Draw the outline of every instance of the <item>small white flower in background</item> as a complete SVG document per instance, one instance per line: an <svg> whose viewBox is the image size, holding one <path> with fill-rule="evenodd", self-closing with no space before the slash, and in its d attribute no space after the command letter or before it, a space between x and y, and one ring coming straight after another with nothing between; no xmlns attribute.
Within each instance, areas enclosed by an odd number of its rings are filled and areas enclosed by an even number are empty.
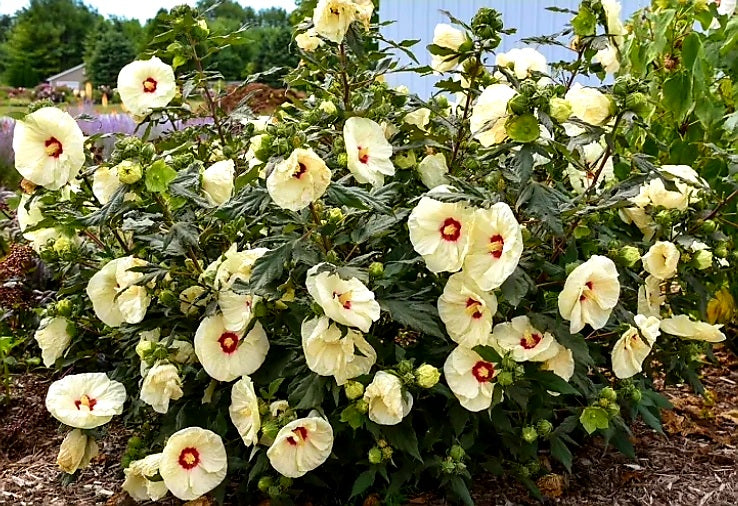
<svg viewBox="0 0 738 506"><path fill-rule="evenodd" d="M639 287L637 299L638 309L638 313L647 316L651 316L660 317L660 309L666 299L665 295L662 295L660 286L661 280L654 276L647 276L643 285Z"/></svg>
<svg viewBox="0 0 738 506"><path fill-rule="evenodd" d="M597 51L592 60L593 62L601 64L606 73L610 74L614 74L620 69L619 52L617 46L613 44L608 43L606 47Z"/></svg>
<svg viewBox="0 0 738 506"><path fill-rule="evenodd" d="M96 315L102 322L111 327L118 327L123 323L135 324L141 322L145 316L148 307L151 301L145 286L133 285L145 276L139 272L130 271L129 269L147 265L146 261L130 256L112 260L90 278L86 291L91 301Z"/></svg>
<svg viewBox="0 0 738 506"><path fill-rule="evenodd" d="M552 346L557 353L547 360L542 365L542 369L547 370L552 372L566 381L570 380L574 373L575 367L575 363L572 352L572 351L556 342Z"/></svg>
<svg viewBox="0 0 738 506"><path fill-rule="evenodd" d="M620 379L629 378L642 371L642 363L650 352L652 347L660 333L660 320L654 316L647 317L640 314L635 316L636 327L630 326L615 344L611 353L611 357L613 372Z"/></svg>
<svg viewBox="0 0 738 506"><path fill-rule="evenodd" d="M672 243L667 241L659 241L652 245L647 252L642 258L644 269L650 274L660 280L665 280L674 277L677 273L680 257L680 253L676 246Z"/></svg>
<svg viewBox="0 0 738 506"><path fill-rule="evenodd" d="M647 241L651 240L651 239L657 230L657 226L651 217L643 207L635 206L637 207L621 208L617 211L622 221L627 224L635 224L643 234L644 239Z"/></svg>
<svg viewBox="0 0 738 506"><path fill-rule="evenodd" d="M53 318L46 318L42 320L39 329L35 332L34 337L42 351L42 358L43 362L46 367L52 367L58 358L60 358L71 342L71 336L69 330L71 323L64 317L57 316Z"/></svg>
<svg viewBox="0 0 738 506"><path fill-rule="evenodd" d="M603 162L603 156L605 156L605 148L598 142L594 142L579 147L580 156L580 160L587 169L581 170L570 163L566 170L570 182L575 192L581 195L591 188L596 174L602 168L596 184L597 184L596 192L601 191L608 182L614 179L614 167L612 157L608 156Z"/></svg>
<svg viewBox="0 0 738 506"><path fill-rule="evenodd" d="M404 116L403 121L408 124L416 126L419 129L425 131L430 120L430 116L431 112L428 108L420 108L408 113Z"/></svg>
<svg viewBox="0 0 738 506"><path fill-rule="evenodd" d="M193 500L207 493L219 485L227 475L227 456L225 448L220 436L211 431L197 427L189 427L178 431L170 436L162 452L159 467L159 472L167 488L178 498L184 500Z"/></svg>
<svg viewBox="0 0 738 506"><path fill-rule="evenodd" d="M243 331L235 332L226 329L224 319L220 313L203 319L195 333L194 346L196 355L207 374L218 381L229 382L241 376L252 374L263 364L269 349L269 342L261 324L257 321L252 329L245 336Z"/></svg>
<svg viewBox="0 0 738 506"><path fill-rule="evenodd" d="M266 183L269 194L274 202L281 208L293 211L300 211L322 197L331 182L331 172L325 163L311 148L307 149L295 149L288 158L277 164L267 179Z"/></svg>
<svg viewBox="0 0 738 506"><path fill-rule="evenodd" d="M334 439L332 426L327 421L317 415L292 421L280 429L273 443L267 451L267 456L273 468L282 475L291 478L298 478L315 469L325 462L331 453Z"/></svg>
<svg viewBox="0 0 738 506"><path fill-rule="evenodd" d="M456 52L462 44L468 39L464 32L453 27L447 24L442 23L435 26L434 33L433 44ZM446 72L454 69L458 64L458 58L451 55L442 56L438 55L431 55L431 66L434 71L438 73Z"/></svg>
<svg viewBox="0 0 738 506"><path fill-rule="evenodd" d="M576 333L581 331L587 323L595 330L604 327L619 298L620 286L617 269L614 263L609 258L595 254L585 262L575 268L566 279L564 287L558 298L558 305L561 316L570 321L570 333Z"/></svg>
<svg viewBox="0 0 738 506"><path fill-rule="evenodd" d="M336 383L341 386L351 379L369 373L377 358L376 352L360 332L349 328L343 337L341 329L324 316L303 321L301 329L302 346L308 368L312 371L322 376L334 376Z"/></svg>
<svg viewBox="0 0 738 506"><path fill-rule="evenodd" d="M489 86L484 89L473 108L470 120L470 127L474 137L480 142L482 146L487 147L503 142L507 136L505 125L508 115L508 102L518 93L507 84L497 83Z"/></svg>
<svg viewBox="0 0 738 506"><path fill-rule="evenodd" d="M41 222L44 218L42 211L43 206L38 198L35 198L28 203L31 198L28 194L23 194L16 212L16 216L19 227L25 239L31 242L32 247L38 254L52 242L58 239L66 236L61 230L54 228L42 228L34 230L27 230Z"/></svg>
<svg viewBox="0 0 738 506"><path fill-rule="evenodd" d="M289 402L286 400L278 400L270 403L269 407L269 411L272 416L276 418L289 409Z"/></svg>
<svg viewBox="0 0 738 506"><path fill-rule="evenodd" d="M88 436L78 429L74 429L65 437L60 447L57 459L57 463L61 470L69 474L74 474L78 469L82 469L88 467L91 460L98 455L98 446L94 438Z"/></svg>
<svg viewBox="0 0 738 506"><path fill-rule="evenodd" d="M113 416L121 414L126 397L125 387L119 382L110 380L105 373L82 373L63 377L50 385L46 398L46 408L56 419L69 426L82 429L91 429L102 425L110 421Z"/></svg>
<svg viewBox="0 0 738 506"><path fill-rule="evenodd" d="M94 195L101 204L104 205L108 203L116 192L122 185L118 177L117 166L111 168L103 166L99 166L95 171L93 175L92 191Z"/></svg>
<svg viewBox="0 0 738 506"><path fill-rule="evenodd" d="M403 390L402 383L398 377L385 371L378 371L370 384L366 387L363 398L368 404L368 413L370 420L381 425L395 425L401 422L403 418L409 414L413 405L413 396L408 392Z"/></svg>
<svg viewBox="0 0 738 506"><path fill-rule="evenodd" d="M494 328L492 338L502 350L511 352L512 359L518 362L529 361L543 362L552 358L559 351L555 345L556 341L550 332L543 332L535 328L527 316L522 315L513 318L508 322L497 324Z"/></svg>
<svg viewBox="0 0 738 506"><path fill-rule="evenodd" d="M708 3L717 3L717 11L719 15L731 17L735 13L737 1L735 0L708 0ZM712 29L718 29L720 26L720 22L716 19L714 19L711 24L709 28Z"/></svg>
<svg viewBox="0 0 738 506"><path fill-rule="evenodd" d="M415 251L423 257L429 270L435 273L444 272L455 272L460 270L467 254L474 225L474 214L472 210L462 203L453 203L441 202L428 197L423 197L412 211L408 219L409 235Z"/></svg>
<svg viewBox="0 0 738 506"><path fill-rule="evenodd" d="M446 176L449 172L445 157L443 153L438 153L425 156L419 163L417 168L422 182L428 189L432 189L440 185L448 184L448 179Z"/></svg>
<svg viewBox="0 0 738 506"><path fill-rule="evenodd" d="M224 160L215 163L203 171L202 178L202 189L205 196L209 203L214 206L219 206L227 202L232 196L234 188L235 165L233 160Z"/></svg>
<svg viewBox="0 0 738 506"><path fill-rule="evenodd" d="M145 116L154 108L161 108L167 106L175 96L177 92L177 87L172 67L164 63L158 57L153 57L148 60L137 60L123 67L118 76L117 87L123 106L135 116Z"/></svg>
<svg viewBox="0 0 738 506"><path fill-rule="evenodd" d="M243 376L240 380L234 383L231 390L231 403L229 407L229 414L232 422L237 429L244 443L248 447L254 445L258 442L258 433L261 426L261 419L258 398L256 394L253 382L249 376Z"/></svg>
<svg viewBox="0 0 738 506"><path fill-rule="evenodd" d="M709 188L708 184L690 167L686 165L665 165L660 168L660 172L668 179L672 179L676 186L676 191L667 190L661 178L654 178L644 185L636 201L642 205L650 204L670 209L686 210L689 204L699 201L699 192L701 188Z"/></svg>
<svg viewBox="0 0 738 506"><path fill-rule="evenodd" d="M16 121L13 137L13 148L15 155L15 167L22 176L35 184L51 190L57 190L76 177L85 161L84 144L84 135L75 120L69 114L54 107L44 107L28 115L22 120Z"/></svg>
<svg viewBox="0 0 738 506"><path fill-rule="evenodd" d="M495 65L502 67L508 67L512 69L515 76L519 79L524 79L531 76L533 72L547 74L549 70L545 56L538 51L532 48L515 48L505 53L497 53L496 58Z"/></svg>
<svg viewBox="0 0 738 506"><path fill-rule="evenodd" d="M493 293L484 291L477 285L473 277L461 272L453 275L448 279L443 292L437 303L439 315L446 327L447 332L452 339L459 344L471 348L480 344L486 344L492 329L493 316L497 311L497 299Z"/></svg>
<svg viewBox="0 0 738 506"><path fill-rule="evenodd" d="M323 44L322 39L318 36L315 28L310 28L304 32L299 34L295 37L295 41L300 49L307 52L312 52L314 51Z"/></svg>
<svg viewBox="0 0 738 506"><path fill-rule="evenodd" d="M168 410L170 400L178 400L183 396L182 383L176 366L168 363L157 362L148 372L144 379L141 389L140 396L142 401L152 406L155 412L165 414Z"/></svg>
<svg viewBox="0 0 738 506"><path fill-rule="evenodd" d="M714 343L723 341L727 338L724 333L720 331L723 325L714 325L704 322L692 320L688 315L682 314L661 320L661 331L667 334L687 339L709 342Z"/></svg>
<svg viewBox="0 0 738 506"><path fill-rule="evenodd" d="M159 469L162 453L148 455L144 458L130 462L129 466L124 469L125 478L122 487L133 499L140 502L145 501L157 501L164 497L169 491L164 481L151 481L159 473Z"/></svg>
<svg viewBox="0 0 738 506"><path fill-rule="evenodd" d="M249 143L249 147L245 155L244 154L244 159L248 164L249 169L252 169L257 166L261 165L266 161L258 159L257 152L262 149L262 142L267 134L258 134L250 138ZM260 177L265 177L265 174L262 174L263 170L259 174Z"/></svg>
<svg viewBox="0 0 738 506"><path fill-rule="evenodd" d="M498 372L494 363L486 361L473 350L460 346L450 353L444 364L444 376L449 387L465 409L474 412L483 411L491 406L495 385L493 381Z"/></svg>
<svg viewBox="0 0 738 506"><path fill-rule="evenodd" d="M580 83L575 83L566 93L565 98L570 104L572 108L572 115L587 123L594 125L600 125L604 124L611 114L612 104L610 97L595 88L582 86Z"/></svg>
<svg viewBox="0 0 738 506"><path fill-rule="evenodd" d="M343 279L337 274L331 273L326 271L318 272L319 268L325 264L319 264L309 270L306 281L306 286L310 295L322 308L326 316L340 324L358 328L363 332L368 332L373 322L378 320L380 316L380 305L375 299L374 293L370 290L357 278Z"/></svg>
<svg viewBox="0 0 738 506"><path fill-rule="evenodd" d="M608 35L615 36L616 44L620 45L622 44L623 36L627 34L627 32L620 18L622 6L618 0L600 0L605 13L607 26Z"/></svg>
<svg viewBox="0 0 738 506"><path fill-rule="evenodd" d="M339 45L342 41L351 24L357 18L357 7L352 0L319 0L313 14L313 21L316 33Z"/></svg>
<svg viewBox="0 0 738 506"><path fill-rule="evenodd" d="M390 159L393 153L391 144L386 140L384 129L377 123L367 118L351 117L344 124L343 133L348 159L348 168L359 183L368 183L375 187L384 185L384 176L391 176L395 174L395 167Z"/></svg>
<svg viewBox="0 0 738 506"><path fill-rule="evenodd" d="M356 20L360 22L364 27L367 31L369 29L371 18L374 11L374 4L373 0L353 0L356 6Z"/></svg>
<svg viewBox="0 0 738 506"><path fill-rule="evenodd" d="M488 209L476 209L469 248L463 264L464 271L477 282L480 287L485 290L491 290L499 287L513 273L519 262L523 249L522 229L515 217L511 208L506 203L497 203Z"/></svg>

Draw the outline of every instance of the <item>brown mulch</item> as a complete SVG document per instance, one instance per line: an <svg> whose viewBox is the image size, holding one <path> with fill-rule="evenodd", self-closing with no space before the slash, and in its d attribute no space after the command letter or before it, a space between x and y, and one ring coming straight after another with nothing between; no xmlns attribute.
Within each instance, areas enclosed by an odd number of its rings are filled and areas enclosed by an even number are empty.
<svg viewBox="0 0 738 506"><path fill-rule="evenodd" d="M550 475L539 484L546 494L545 504L564 505L640 506L645 505L738 506L738 358L722 348L717 354L722 366L704 368L703 381L707 389L706 396L695 396L687 386L669 386L663 392L676 407L673 411L664 413L664 436L639 423L634 429L633 436L637 457L634 462L598 441L583 448L575 456L572 476ZM55 461L64 433L59 431L59 424L45 411L44 400L49 380L37 375L27 374L16 378L15 395L9 407L0 407L0 505L28 506L37 505L51 506L86 505L128 506L135 504L119 491L122 477L119 463L129 433L117 421L111 423L106 436L101 441L100 455L72 484L65 486ZM510 479L482 475L475 482L471 494L479 506L511 506L540 504L519 484ZM411 499L413 505L441 506L449 503L431 492Z"/></svg>

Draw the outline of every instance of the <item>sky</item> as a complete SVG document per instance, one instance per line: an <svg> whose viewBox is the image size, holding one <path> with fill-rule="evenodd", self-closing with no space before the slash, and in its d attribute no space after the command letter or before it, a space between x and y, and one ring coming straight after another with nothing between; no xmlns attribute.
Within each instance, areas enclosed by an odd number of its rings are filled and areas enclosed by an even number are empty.
<svg viewBox="0 0 738 506"><path fill-rule="evenodd" d="M82 0L86 4L94 8L101 14L107 17L112 15L123 18L137 18L143 22L150 18L154 17L160 8L169 9L177 5L185 4L195 5L198 0L128 0L124 1L114 0ZM237 0L242 6L249 6L257 10L262 8L277 7L283 8L289 12L295 8L294 0ZM0 14L12 14L29 4L29 0L0 0Z"/></svg>

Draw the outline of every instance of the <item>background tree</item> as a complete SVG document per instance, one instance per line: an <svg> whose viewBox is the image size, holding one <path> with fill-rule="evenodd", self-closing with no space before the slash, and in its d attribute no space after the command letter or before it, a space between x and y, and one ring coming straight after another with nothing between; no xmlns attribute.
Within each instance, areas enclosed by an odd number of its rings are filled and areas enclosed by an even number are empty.
<svg viewBox="0 0 738 506"><path fill-rule="evenodd" d="M5 70L7 61L7 48L6 43L14 20L12 16L8 15L0 15L0 83L4 82L3 77Z"/></svg>
<svg viewBox="0 0 738 506"><path fill-rule="evenodd" d="M117 77L121 68L136 58L136 52L133 44L120 29L119 25L112 23L102 34L95 44L90 56L86 60L86 70L89 78L95 86L105 86L116 87Z"/></svg>

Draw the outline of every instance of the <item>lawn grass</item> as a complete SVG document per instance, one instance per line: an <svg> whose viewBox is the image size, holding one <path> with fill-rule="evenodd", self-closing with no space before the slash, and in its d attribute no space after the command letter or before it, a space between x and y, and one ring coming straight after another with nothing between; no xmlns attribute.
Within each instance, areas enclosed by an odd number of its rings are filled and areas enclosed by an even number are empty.
<svg viewBox="0 0 738 506"><path fill-rule="evenodd" d="M0 102L0 117L6 116L17 117L27 112L28 103L19 103L19 101L13 101L9 103ZM109 104L106 108L99 104L96 104L92 106L95 113L100 114L123 113L120 104ZM70 107L78 110L82 105L75 102L62 105L63 108Z"/></svg>

